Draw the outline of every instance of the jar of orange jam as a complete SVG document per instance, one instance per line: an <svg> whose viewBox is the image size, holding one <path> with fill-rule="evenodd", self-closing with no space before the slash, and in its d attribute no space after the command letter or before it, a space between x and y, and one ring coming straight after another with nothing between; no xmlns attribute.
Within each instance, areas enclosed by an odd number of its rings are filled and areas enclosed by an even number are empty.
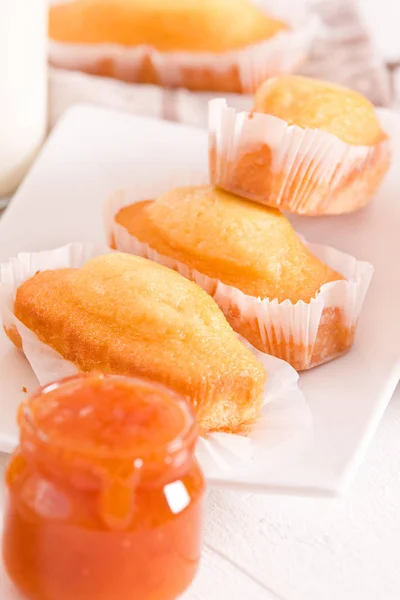
<svg viewBox="0 0 400 600"><path fill-rule="evenodd" d="M80 375L45 387L22 404L19 412L20 446L13 456L7 472L8 502L5 518L3 540L4 563L11 580L28 600L167 600L177 598L191 583L197 568L201 549L204 483L194 452L197 433L193 414L189 405L166 388L143 380L114 376Z"/></svg>

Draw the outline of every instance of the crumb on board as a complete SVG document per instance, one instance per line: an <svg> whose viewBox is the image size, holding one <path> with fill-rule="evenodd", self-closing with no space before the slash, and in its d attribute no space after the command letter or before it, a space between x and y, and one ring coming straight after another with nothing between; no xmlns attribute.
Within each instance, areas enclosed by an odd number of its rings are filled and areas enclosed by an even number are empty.
<svg viewBox="0 0 400 600"><path fill-rule="evenodd" d="M22 388L22 392L25 393L29 392L28 391L26 386L23 386Z"/></svg>

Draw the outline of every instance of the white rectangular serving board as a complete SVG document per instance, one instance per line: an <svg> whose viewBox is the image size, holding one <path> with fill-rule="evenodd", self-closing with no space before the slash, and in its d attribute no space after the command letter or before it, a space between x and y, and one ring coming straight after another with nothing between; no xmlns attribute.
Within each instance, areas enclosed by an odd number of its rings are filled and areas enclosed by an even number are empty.
<svg viewBox="0 0 400 600"><path fill-rule="evenodd" d="M398 301L400 293L400 117L386 110L381 116L385 126L393 138L395 153L391 170L373 203L362 212L342 217L316 218L292 218L295 228L310 241L328 244L374 264L375 272L361 318L355 345L346 356L301 375L300 384L312 412L314 427L306 441L293 448L285 463L271 461L262 469L254 459L246 473L209 474L210 484L274 493L318 495L336 495L342 493L355 473L400 377L400 325ZM170 172L198 170L207 174L207 133L189 127L88 106L79 106L69 110L61 120L46 144L36 163L0 222L0 263L22 251L37 251L58 247L72 241L104 242L102 209L105 198L116 188L130 185L148 178L167 179ZM17 405L24 396L23 387L32 392L37 385L28 363L0 332L0 450L9 451L15 446L17 433L15 418Z"/></svg>

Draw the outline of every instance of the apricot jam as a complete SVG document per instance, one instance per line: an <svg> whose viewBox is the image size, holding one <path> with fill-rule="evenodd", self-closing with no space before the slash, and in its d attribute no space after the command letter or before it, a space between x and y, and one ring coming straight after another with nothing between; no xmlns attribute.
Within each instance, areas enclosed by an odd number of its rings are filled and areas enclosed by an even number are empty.
<svg viewBox="0 0 400 600"><path fill-rule="evenodd" d="M197 433L193 414L188 404L164 387L141 380L114 376L80 375L45 387L22 404L19 412L20 446L14 454L7 472L8 500L4 526L3 553L6 570L16 586L28 600L167 600L176 598L189 586L197 569L201 548L204 484L202 474L194 456L194 449Z"/></svg>

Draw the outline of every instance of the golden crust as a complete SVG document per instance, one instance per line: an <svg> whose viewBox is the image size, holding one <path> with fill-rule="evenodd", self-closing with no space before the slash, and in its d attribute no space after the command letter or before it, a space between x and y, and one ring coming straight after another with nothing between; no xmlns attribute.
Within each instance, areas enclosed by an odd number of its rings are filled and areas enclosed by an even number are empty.
<svg viewBox="0 0 400 600"><path fill-rule="evenodd" d="M49 30L51 39L62 42L96 44L109 43L127 46L149 45L160 51L214 52L218 53L236 49L270 38L280 31L289 27L283 22L269 17L247 0L145 0L76 0L71 3L63 3L51 7Z"/></svg>
<svg viewBox="0 0 400 600"><path fill-rule="evenodd" d="M344 278L316 258L300 240L284 215L277 210L264 207L209 186L177 188L154 201L140 202L123 208L116 216L116 221L142 242L146 243L160 254L177 260L202 273L239 289L247 295L281 301L288 299L295 304L299 299L307 302L316 295L323 284Z"/></svg>
<svg viewBox="0 0 400 600"><path fill-rule="evenodd" d="M236 431L255 418L261 406L265 381L265 370L253 355L238 339L213 300L201 288L172 271L142 258L118 253L114 253L92 259L81 269L62 269L40 272L20 286L17 291L14 309L16 317L45 343L76 365L80 370L141 376L164 384L191 401L196 411L201 431Z"/></svg>
<svg viewBox="0 0 400 600"><path fill-rule="evenodd" d="M360 94L352 90L326 82L305 77L288 75L274 78L263 83L256 93L253 108L254 112L264 113L278 117L284 120L289 124L294 124L300 127L325 130L347 143L353 145L372 146L385 139L387 135L382 131L373 106L367 99Z"/></svg>

